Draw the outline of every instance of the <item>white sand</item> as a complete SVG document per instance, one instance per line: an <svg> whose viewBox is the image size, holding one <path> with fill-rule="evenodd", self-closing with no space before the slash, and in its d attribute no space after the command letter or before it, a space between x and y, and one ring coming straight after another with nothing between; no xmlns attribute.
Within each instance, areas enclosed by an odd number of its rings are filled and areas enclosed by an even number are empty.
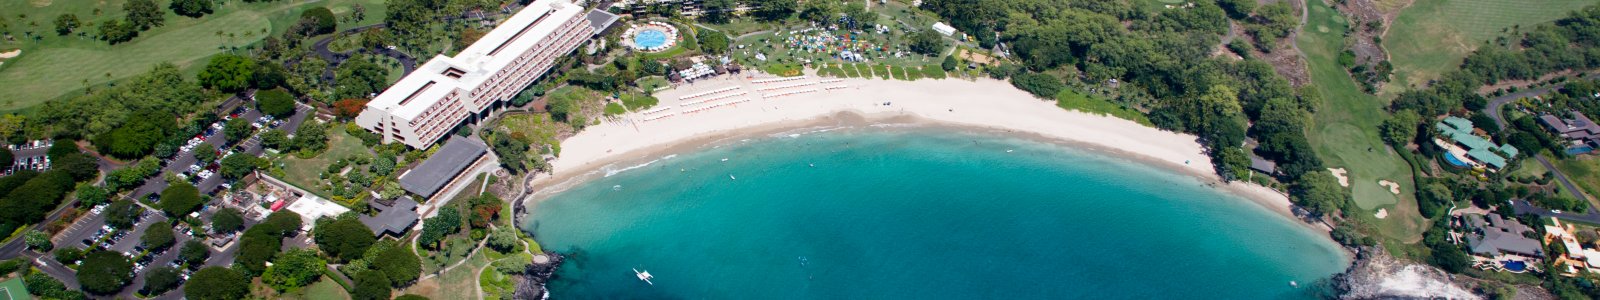
<svg viewBox="0 0 1600 300"><path fill-rule="evenodd" d="M1397 195L1401 193L1399 183L1384 179L1386 180L1379 180L1379 185L1382 186L1388 187L1391 192L1392 193Z"/></svg>
<svg viewBox="0 0 1600 300"><path fill-rule="evenodd" d="M1349 179L1347 175L1346 176L1347 171L1343 168L1331 168L1327 169L1337 178L1339 184L1343 187L1349 187Z"/></svg>
<svg viewBox="0 0 1600 300"><path fill-rule="evenodd" d="M1379 219L1383 219L1387 217L1388 215L1387 210L1382 208L1381 208L1374 214L1375 218Z"/></svg>
<svg viewBox="0 0 1600 300"><path fill-rule="evenodd" d="M22 49L17 49L12 51L0 53L0 59L7 59L16 57L22 53Z"/></svg>
<svg viewBox="0 0 1600 300"><path fill-rule="evenodd" d="M1040 137L1109 152L1167 167L1215 182L1216 178L1210 161L1194 136L1145 127L1132 121L1065 110L1027 94L1002 81L981 79L975 81L951 80L892 81L884 80L811 78L764 83L751 82L774 77L762 75L750 80L742 75L711 78L657 93L662 103L646 112L631 112L618 120L592 126L562 142L561 156L551 163L555 175L538 177L531 183L542 189L533 198L561 189L575 178L591 176L602 167L623 161L642 161L665 154L673 147L696 147L712 139L805 127L830 125L863 117L867 123L929 123L988 129ZM1250 199L1273 211L1292 217L1287 197L1277 191L1257 185L1235 182L1219 186ZM721 90L730 87L737 89L680 102L679 97ZM820 91L763 99L762 95L809 89ZM744 100L751 100L691 113L693 108L712 104ZM679 104L704 100L686 107ZM823 89L842 85L849 87L840 89Z"/></svg>

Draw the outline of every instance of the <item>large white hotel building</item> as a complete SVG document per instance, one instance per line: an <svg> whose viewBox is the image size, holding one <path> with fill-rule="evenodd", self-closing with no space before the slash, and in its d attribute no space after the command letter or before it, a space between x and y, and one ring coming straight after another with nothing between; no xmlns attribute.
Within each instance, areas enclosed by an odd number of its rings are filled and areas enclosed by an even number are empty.
<svg viewBox="0 0 1600 300"><path fill-rule="evenodd" d="M453 57L440 55L433 58L371 100L355 121L360 126L381 135L385 143L400 142L415 148L426 148L450 133L455 127L499 102L508 100L549 70L558 58L570 54L598 31L586 17L584 8L564 0L536 0Z"/></svg>

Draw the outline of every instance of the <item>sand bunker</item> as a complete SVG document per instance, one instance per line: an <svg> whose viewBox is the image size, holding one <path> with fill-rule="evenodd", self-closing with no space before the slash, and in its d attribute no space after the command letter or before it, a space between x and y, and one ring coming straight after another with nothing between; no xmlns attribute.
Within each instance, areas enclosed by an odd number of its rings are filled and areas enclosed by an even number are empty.
<svg viewBox="0 0 1600 300"><path fill-rule="evenodd" d="M1329 168L1328 170L1336 177L1339 183L1343 187L1349 187L1349 180L1346 174L1348 172L1342 168Z"/></svg>
<svg viewBox="0 0 1600 300"><path fill-rule="evenodd" d="M6 59L13 58L21 54L23 50L19 49L18 49L7 52L0 52L0 59Z"/></svg>
<svg viewBox="0 0 1600 300"><path fill-rule="evenodd" d="M1397 195L1400 194L1400 187L1398 183L1392 181L1386 180L1380 180L1379 183L1382 186L1388 187L1391 192L1392 193Z"/></svg>
<svg viewBox="0 0 1600 300"><path fill-rule="evenodd" d="M1380 208L1375 214L1374 216L1378 219L1383 219L1387 217L1388 215L1387 210L1385 209Z"/></svg>

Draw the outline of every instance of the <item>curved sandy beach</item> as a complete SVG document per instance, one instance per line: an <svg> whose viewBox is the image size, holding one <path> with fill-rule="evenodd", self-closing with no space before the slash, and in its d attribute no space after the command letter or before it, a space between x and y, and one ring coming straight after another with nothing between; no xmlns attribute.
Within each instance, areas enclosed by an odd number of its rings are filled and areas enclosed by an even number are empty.
<svg viewBox="0 0 1600 300"><path fill-rule="evenodd" d="M714 77L655 93L662 103L646 112L632 112L612 121L590 127L562 142L560 157L552 162L553 176L539 176L530 183L538 191L528 199L537 199L590 176L599 176L597 170L616 163L648 160L665 154L689 151L720 139L818 126L894 123L915 123L999 131L1087 148L1176 170L1214 182L1218 179L1209 160L1195 136L1156 129L1127 120L1066 110L1012 87L1008 82L989 79L901 81L897 80L808 78L780 80L764 74ZM1254 201L1268 209L1294 219L1288 199L1277 191L1257 185L1236 182L1217 186ZM768 97L763 96L787 93L796 94ZM726 104L701 110L696 108Z"/></svg>

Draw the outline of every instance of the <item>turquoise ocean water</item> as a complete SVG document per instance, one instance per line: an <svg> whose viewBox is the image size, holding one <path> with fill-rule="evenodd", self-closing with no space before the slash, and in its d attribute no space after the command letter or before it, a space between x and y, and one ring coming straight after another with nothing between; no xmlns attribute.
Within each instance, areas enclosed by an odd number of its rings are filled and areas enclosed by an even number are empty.
<svg viewBox="0 0 1600 300"><path fill-rule="evenodd" d="M1035 298L1060 299L1287 299L1308 297L1307 289L1290 287L1291 279L1304 286L1342 270L1347 261L1335 244L1248 201L1205 186L1200 180L1143 164L1053 144L923 127L919 129L855 129L753 139L680 155L578 185L536 205L527 227L546 248L571 254L550 288L557 299L780 299ZM653 287L635 278L634 267L655 274Z"/></svg>

